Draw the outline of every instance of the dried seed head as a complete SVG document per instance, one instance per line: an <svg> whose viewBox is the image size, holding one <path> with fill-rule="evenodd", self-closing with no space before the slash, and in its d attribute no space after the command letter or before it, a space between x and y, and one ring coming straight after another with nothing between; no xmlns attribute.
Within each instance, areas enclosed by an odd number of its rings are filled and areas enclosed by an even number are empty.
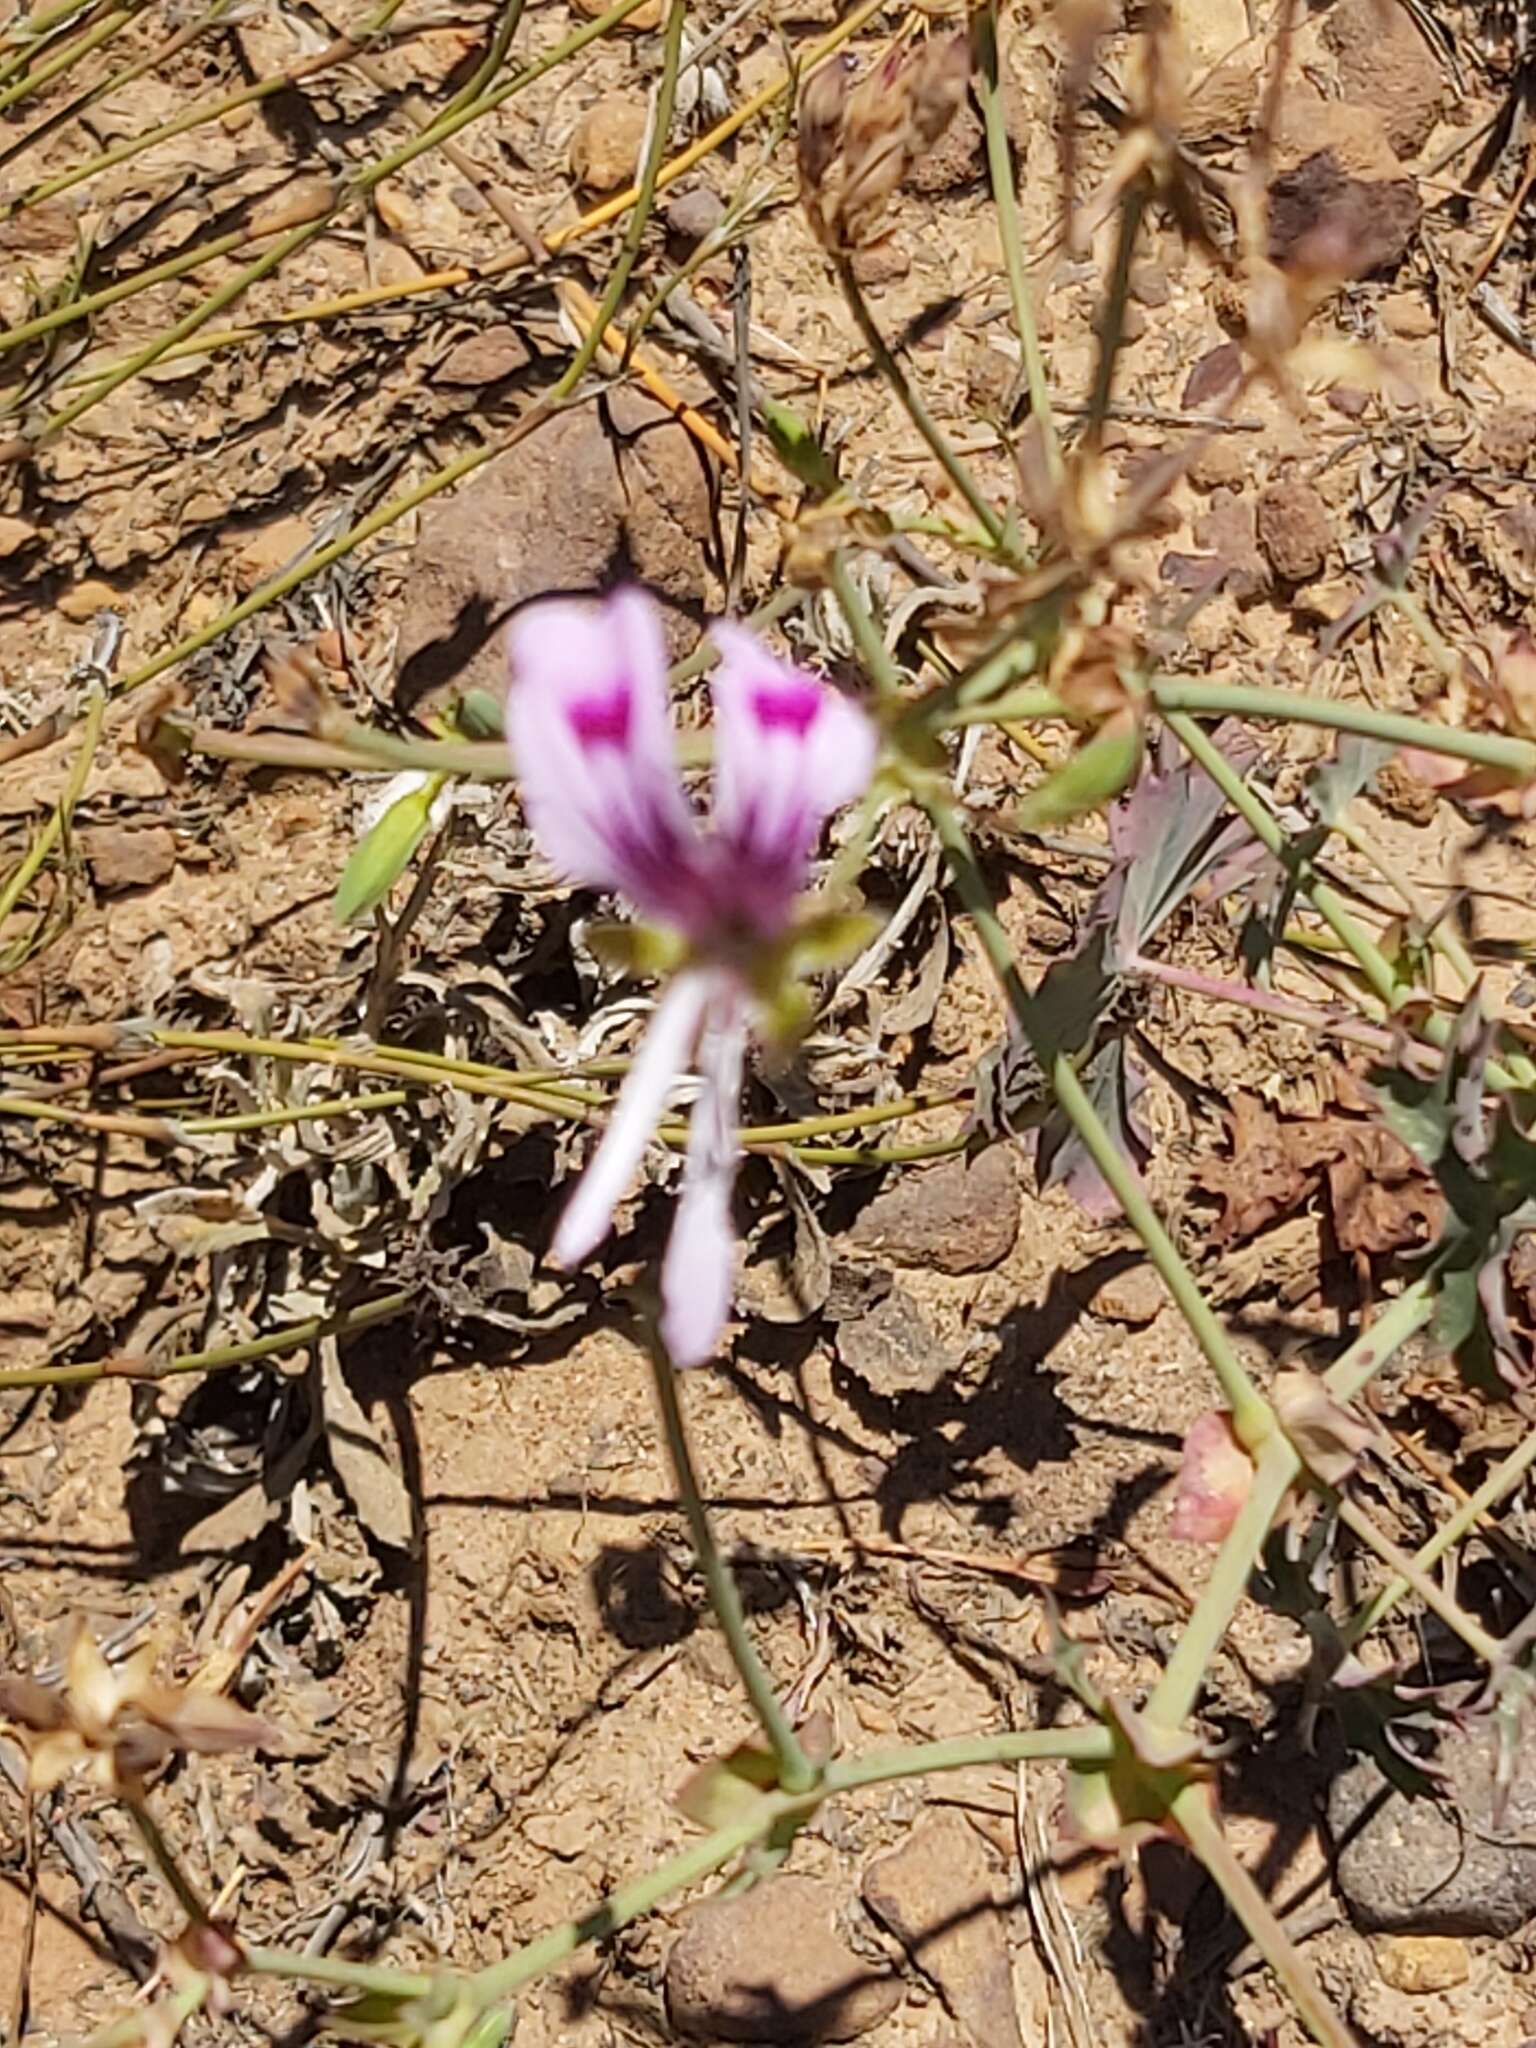
<svg viewBox="0 0 1536 2048"><path fill-rule="evenodd" d="M815 73L801 89L797 126L798 163L803 192L817 188L841 145L841 124L856 61L846 52Z"/></svg>
<svg viewBox="0 0 1536 2048"><path fill-rule="evenodd" d="M972 63L968 36L959 35L928 43L915 53L898 44L850 90L847 64L817 73L802 95L799 125L799 158L803 199L814 231L825 246L843 254L866 244L877 232L888 203L915 160L939 140L964 97Z"/></svg>
<svg viewBox="0 0 1536 2048"><path fill-rule="evenodd" d="M913 135L918 146L914 156L934 146L940 140L965 99L973 64L970 36L962 33L930 42L910 68L910 106Z"/></svg>

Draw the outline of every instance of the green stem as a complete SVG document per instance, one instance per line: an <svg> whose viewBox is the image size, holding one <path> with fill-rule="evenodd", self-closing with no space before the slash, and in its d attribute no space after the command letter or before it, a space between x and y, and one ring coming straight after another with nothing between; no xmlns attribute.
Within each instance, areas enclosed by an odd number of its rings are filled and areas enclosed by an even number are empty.
<svg viewBox="0 0 1536 2048"><path fill-rule="evenodd" d="M1405 1588L1414 1592L1475 1655L1491 1667L1498 1665L1501 1645L1440 1586L1421 1565L1380 1531L1357 1503L1343 1495L1337 1501L1339 1519L1402 1580Z"/></svg>
<svg viewBox="0 0 1536 2048"><path fill-rule="evenodd" d="M1064 471L1028 279L1024 271L1021 224L1018 210L1010 143L1000 77L1000 36L997 0L990 0L978 22L976 37L989 173L1016 329L1020 342L1032 417L1038 426L1049 482L1058 487Z"/></svg>
<svg viewBox="0 0 1536 2048"><path fill-rule="evenodd" d="M749 1700L777 1760L777 1783L786 1794L801 1795L818 1785L818 1773L803 1750L752 1643L735 1579L719 1552L697 1478L679 1400L675 1370L658 1337L653 1337L651 1348L654 1379L674 1475L712 1607Z"/></svg>
<svg viewBox="0 0 1536 2048"><path fill-rule="evenodd" d="M93 762L101 734L106 705L105 695L96 693L87 712L81 742L64 791L19 864L0 893L0 929L10 917L59 838L66 834L76 805Z"/></svg>
<svg viewBox="0 0 1536 2048"><path fill-rule="evenodd" d="M0 206L0 220L7 219L113 167L136 154L275 94L291 91L299 81L342 63L349 50L368 47L402 5L404 0L388 0L351 36L339 38L317 54L215 100L192 105L158 126L127 137L103 151L38 182L12 202Z"/></svg>
<svg viewBox="0 0 1536 2048"><path fill-rule="evenodd" d="M786 1822L813 1814L821 1798L820 1791L797 1796L767 1792L742 1819L715 1831L658 1868L616 1888L587 1914L559 1925L470 1979L471 1990L483 2007L492 2006L557 1965L587 1943L603 1940L657 1905L670 1894L710 1876Z"/></svg>
<svg viewBox="0 0 1536 2048"><path fill-rule="evenodd" d="M822 1786L827 1795L926 1774L1000 1763L1054 1759L1079 1764L1107 1763L1113 1752L1112 1738L1106 1727L1096 1723L1087 1726L1019 1731L989 1736L961 1737L828 1764L823 1773Z"/></svg>
<svg viewBox="0 0 1536 2048"><path fill-rule="evenodd" d="M1056 1052L1042 1031L955 806L930 795L926 805L949 859L956 885L1022 1033L1033 1048L1060 1105L1119 1203L1213 1368L1232 1413L1234 1432L1253 1450L1275 1429L1270 1409L1248 1377L1226 1333L1159 1218L1132 1163L1123 1155L1097 1113L1070 1059Z"/></svg>
<svg viewBox="0 0 1536 2048"><path fill-rule="evenodd" d="M1235 716L1303 723L1347 732L1395 745L1425 749L1503 771L1523 781L1536 778L1536 742L1510 736L1449 727L1426 719L1377 711L1370 707L1262 686L1156 678L1148 685L1151 702L1164 713L1181 711L1200 716Z"/></svg>
<svg viewBox="0 0 1536 2048"><path fill-rule="evenodd" d="M0 94L0 112L4 111L73 66L79 60L117 35L135 19L143 0L135 0L135 4L107 14L74 42L18 79Z"/></svg>
<svg viewBox="0 0 1536 2048"><path fill-rule="evenodd" d="M209 1918L206 1908L195 1888L182 1871L159 1826L142 1795L124 1790L123 1801L160 1875L174 1895L190 1923L195 1926L207 1926Z"/></svg>
<svg viewBox="0 0 1536 2048"><path fill-rule="evenodd" d="M289 1324L256 1340L173 1356L159 1363L104 1360L70 1365L0 1370L0 1389L85 1384L110 1376L156 1380L188 1373L214 1371L287 1353L328 1337L342 1337L408 1312L419 1298L415 1289L390 1293L357 1308Z"/></svg>
<svg viewBox="0 0 1536 2048"><path fill-rule="evenodd" d="M1004 551L1005 525L966 468L911 383L888 345L869 311L848 258L835 254L832 259L838 281L863 339L878 370L919 433L996 548Z"/></svg>
<svg viewBox="0 0 1536 2048"><path fill-rule="evenodd" d="M39 440L58 432L197 331L256 282L329 226L338 212L471 123L498 108L581 49L608 32L641 4L643 0L617 0L617 4L525 67L510 81L447 113L410 140L354 173L332 207L319 217L280 237L271 250L209 295L178 322L132 356L125 359L39 426ZM487 449L460 460L468 467L448 466L462 476L488 458ZM300 577L316 572L323 549L297 570ZM332 545L356 544L361 528ZM273 591L270 585L262 600L270 603Z"/></svg>
<svg viewBox="0 0 1536 2048"><path fill-rule="evenodd" d="M870 611L860 596L850 574L847 552L840 548L832 552L828 566L829 581L849 629L857 652L874 687L876 698L883 706L898 707L902 696L902 681L895 659L886 646Z"/></svg>
<svg viewBox="0 0 1536 2048"><path fill-rule="evenodd" d="M427 1999L440 1979L430 1975L400 1971L341 1958L309 1953L296 1953L255 1945L243 1945L242 1966L249 1974L323 1984L358 1993L372 1993L403 2000Z"/></svg>
<svg viewBox="0 0 1536 2048"><path fill-rule="evenodd" d="M1512 1490L1536 1461L1536 1428L1521 1442L1413 1555L1412 1562L1418 1573L1425 1573ZM1346 1645L1352 1647L1382 1621L1413 1587L1409 1578L1398 1574L1376 1593L1342 1632Z"/></svg>
<svg viewBox="0 0 1536 2048"><path fill-rule="evenodd" d="M1328 1392L1336 1401L1347 1402L1355 1398L1410 1337L1430 1320L1434 1311L1434 1282L1427 1276L1419 1277L1384 1309L1372 1324L1333 1363L1322 1376Z"/></svg>
<svg viewBox="0 0 1536 2048"><path fill-rule="evenodd" d="M1127 191L1121 209L1113 265L1099 325L1099 348L1085 426L1085 440L1089 447L1097 447L1110 406L1115 366L1122 340L1132 261L1147 198L1146 180L1142 176Z"/></svg>
<svg viewBox="0 0 1536 2048"><path fill-rule="evenodd" d="M1354 2037L1339 2018L1245 1866L1237 1858L1220 1825L1208 1787L1192 1782L1172 1802L1171 1815L1188 1844L1212 1876L1232 1910L1296 2006L1300 2018L1323 2048L1356 2048Z"/></svg>
<svg viewBox="0 0 1536 2048"><path fill-rule="evenodd" d="M1396 1011L1408 994L1383 952L1350 912L1342 893L1316 875L1309 859L1298 854L1285 830L1195 720L1183 712L1165 714L1169 728L1220 789L1269 852L1292 871L1298 887L1355 962L1368 984L1390 1014ZM1531 1086L1536 1070L1525 1056L1515 1051L1502 1061L1489 1059L1484 1077L1491 1090L1504 1091ZM1441 1010L1427 1009L1418 1023L1421 1034L1430 1045L1443 1049L1451 1042L1455 1021Z"/></svg>
<svg viewBox="0 0 1536 2048"><path fill-rule="evenodd" d="M1261 1553L1275 1515L1301 1469L1299 1459L1287 1439L1276 1433L1262 1446L1249 1493L1225 1539L1192 1614L1146 1707L1147 1718L1168 1729L1181 1727L1194 1708L1214 1658L1247 1587L1253 1565Z"/></svg>
<svg viewBox="0 0 1536 2048"><path fill-rule="evenodd" d="M662 71L653 106L648 145L621 247L588 332L551 392L557 404L571 396L588 370L619 307L639 253L654 201L671 127L681 55L686 0L671 0L666 23Z"/></svg>

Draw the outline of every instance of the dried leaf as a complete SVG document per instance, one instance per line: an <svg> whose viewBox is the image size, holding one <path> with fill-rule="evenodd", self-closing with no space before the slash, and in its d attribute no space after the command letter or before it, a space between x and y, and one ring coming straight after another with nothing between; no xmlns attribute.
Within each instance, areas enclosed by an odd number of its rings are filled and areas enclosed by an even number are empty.
<svg viewBox="0 0 1536 2048"><path fill-rule="evenodd" d="M319 1369L327 1445L336 1473L365 1529L382 1544L400 1550L413 1549L415 1524L412 1501L400 1470L399 1453L366 1414L344 1377L337 1341L328 1338L321 1343Z"/></svg>

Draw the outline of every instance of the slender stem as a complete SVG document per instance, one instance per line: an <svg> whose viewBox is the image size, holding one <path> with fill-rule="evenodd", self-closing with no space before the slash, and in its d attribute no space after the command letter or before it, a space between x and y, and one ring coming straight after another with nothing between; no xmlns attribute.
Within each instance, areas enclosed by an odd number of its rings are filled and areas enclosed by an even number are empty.
<svg viewBox="0 0 1536 2048"><path fill-rule="evenodd" d="M712 1606L744 1688L777 1760L779 1787L791 1796L805 1793L818 1783L818 1772L806 1756L753 1645L735 1579L718 1550L693 1463L678 1393L676 1372L658 1337L653 1336L651 1350L654 1379L674 1475Z"/></svg>
<svg viewBox="0 0 1536 2048"><path fill-rule="evenodd" d="M910 420L978 521L994 547L1003 550L1006 530L1002 521L926 407L882 335L869 310L848 258L837 254L832 259L838 282L875 364Z"/></svg>
<svg viewBox="0 0 1536 2048"><path fill-rule="evenodd" d="M681 55L683 26L686 12L685 0L671 0L666 22L663 65L652 110L650 132L634 205L627 221L623 241L596 312L577 351L552 390L554 401L561 402L573 393L588 370L620 304L638 255L653 205L671 127Z"/></svg>
<svg viewBox="0 0 1536 2048"><path fill-rule="evenodd" d="M1225 1331L1155 1211L1135 1169L1108 1133L1069 1058L1054 1051L1042 1031L955 806L930 797L928 811L947 853L957 887L1021 1031L1036 1052L1057 1099L1142 1242L1216 1374L1233 1416L1234 1431L1253 1450L1275 1429L1270 1409L1247 1375Z"/></svg>
<svg viewBox="0 0 1536 2048"><path fill-rule="evenodd" d="M1000 76L1000 32L997 0L990 0L978 23L977 43L989 173L1016 329L1021 347L1032 418L1037 423L1049 481L1059 486L1064 470L1030 288L1023 264L1022 227L1019 216L1010 142Z"/></svg>
<svg viewBox="0 0 1536 2048"><path fill-rule="evenodd" d="M1373 991L1389 1010L1396 1010L1406 993L1384 955L1352 915L1339 892L1315 874L1308 859L1297 855L1286 832L1194 718L1183 712L1165 713L1167 724L1190 754L1217 785L1272 855L1287 865L1315 909L1353 957Z"/></svg>
<svg viewBox="0 0 1536 2048"><path fill-rule="evenodd" d="M1109 1761L1114 1744L1107 1728L1095 1722L1087 1726L1029 1730L989 1736L962 1737L828 1764L821 1783L828 1794L927 1774L996 1763L1053 1759L1082 1764Z"/></svg>
<svg viewBox="0 0 1536 2048"><path fill-rule="evenodd" d="M1138 178L1126 193L1121 209L1112 270L1098 325L1099 347L1085 428L1085 443L1096 450L1109 411L1116 361L1121 347L1133 255L1148 196L1145 176Z"/></svg>
<svg viewBox="0 0 1536 2048"><path fill-rule="evenodd" d="M12 914L56 842L67 830L94 758L101 733L106 701L104 695L96 693L87 712L80 746L63 793L26 853L0 892L0 929Z"/></svg>
<svg viewBox="0 0 1536 2048"><path fill-rule="evenodd" d="M118 34L133 21L143 1L135 0L135 4L107 14L74 42L18 79L0 94L0 111L4 111L74 65L80 59Z"/></svg>
<svg viewBox="0 0 1536 2048"><path fill-rule="evenodd" d="M153 1380L189 1373L214 1371L298 1350L322 1338L344 1336L408 1312L419 1298L416 1289L390 1293L357 1308L293 1323L258 1339L153 1361L148 1356L116 1356L80 1364L0 1370L0 1389L90 1383L102 1378L119 1377Z"/></svg>
<svg viewBox="0 0 1536 2048"><path fill-rule="evenodd" d="M421 1999L429 1996L440 1979L425 1974L399 1971L342 1958L306 1952L297 1953L256 1945L242 1945L242 1964L247 1973L275 1978L313 1982L362 1993L371 1992L398 1999Z"/></svg>
<svg viewBox="0 0 1536 2048"><path fill-rule="evenodd" d="M1293 2001L1300 2017L1323 2048L1356 2048L1355 2037L1338 2017L1246 1867L1237 1857L1221 1828L1208 1786L1192 1782L1173 1801L1171 1815L1191 1848L1212 1876L1232 1910Z"/></svg>
<svg viewBox="0 0 1536 2048"><path fill-rule="evenodd" d="M0 220L7 219L158 144L200 126L206 125L237 109L290 89L302 80L336 66L377 37L404 0L388 0L352 35L344 36L282 70L212 101L198 102L162 124L122 139L111 147L38 182L12 202L0 206Z"/></svg>
<svg viewBox="0 0 1536 2048"><path fill-rule="evenodd" d="M485 2007L496 2003L549 1970L586 1943L602 1940L651 1909L672 1893L708 1877L777 1828L801 1814L808 1819L820 1801L820 1792L796 1796L767 1792L740 1820L718 1829L656 1869L614 1889L587 1914L559 1925L470 1980L471 1990Z"/></svg>
<svg viewBox="0 0 1536 2048"><path fill-rule="evenodd" d="M1167 1729L1181 1726L1193 1710L1217 1650L1226 1633L1282 1500L1300 1473L1300 1460L1287 1439L1277 1433L1263 1445L1249 1492L1225 1540L1193 1612L1148 1703L1146 1716Z"/></svg>
<svg viewBox="0 0 1536 2048"><path fill-rule="evenodd" d="M854 641L855 647L882 706L899 706L902 694L902 683L898 667L852 580L846 551L840 548L832 551L828 567L829 580Z"/></svg>
<svg viewBox="0 0 1536 2048"><path fill-rule="evenodd" d="M1356 963L1371 988L1389 1012L1395 1011L1408 995L1381 949L1353 916L1340 892L1316 875L1309 860L1297 854L1287 833L1194 718L1180 712L1166 714L1167 725L1222 791L1270 854L1290 868L1303 894ZM1523 1054L1511 1053L1505 1061L1489 1059L1484 1077L1488 1087L1500 1092L1531 1085L1532 1065ZM1418 1022L1423 1038L1442 1050L1450 1043L1455 1022L1443 1012L1429 1008Z"/></svg>
<svg viewBox="0 0 1536 2048"><path fill-rule="evenodd" d="M1164 713L1181 711L1202 716L1237 716L1297 722L1349 732L1388 743L1444 754L1505 771L1521 780L1536 778L1536 741L1442 725L1430 720L1377 711L1365 706L1255 685L1217 683L1158 677L1149 684L1150 700Z"/></svg>
<svg viewBox="0 0 1536 2048"><path fill-rule="evenodd" d="M1419 1574L1426 1572L1514 1487L1536 1461L1536 1429L1532 1430L1480 1485L1413 1555L1412 1562ZM1345 1644L1353 1646L1382 1621L1414 1586L1408 1578L1398 1574L1375 1594L1343 1631Z"/></svg>
<svg viewBox="0 0 1536 2048"><path fill-rule="evenodd" d="M1474 1654L1492 1667L1499 1662L1500 1644L1443 1589L1418 1562L1379 1530L1360 1506L1345 1495L1338 1500L1338 1518L1402 1580L1463 1641Z"/></svg>
<svg viewBox="0 0 1536 2048"><path fill-rule="evenodd" d="M123 1801L159 1873L174 1895L189 1921L196 1926L206 1926L209 1919L207 1910L196 1889L182 1871L147 1803L141 1794L124 1789Z"/></svg>
<svg viewBox="0 0 1536 2048"><path fill-rule="evenodd" d="M176 2040L184 2023L201 2009L213 1988L213 1978L204 1972L189 1972L170 1996L149 2006L136 2005L119 2018L86 2038L82 2048L137 2048L137 2044L156 2044L156 2048Z"/></svg>
<svg viewBox="0 0 1536 2048"><path fill-rule="evenodd" d="M1410 1337L1430 1320L1434 1311L1434 1283L1431 1277L1421 1275L1382 1311L1375 1321L1335 1360L1322 1377L1329 1394L1342 1403L1355 1398Z"/></svg>

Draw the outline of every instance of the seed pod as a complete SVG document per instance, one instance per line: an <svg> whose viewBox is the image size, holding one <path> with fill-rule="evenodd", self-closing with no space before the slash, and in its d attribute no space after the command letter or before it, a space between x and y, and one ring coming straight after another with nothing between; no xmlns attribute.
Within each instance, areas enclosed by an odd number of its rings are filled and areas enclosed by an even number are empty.
<svg viewBox="0 0 1536 2048"><path fill-rule="evenodd" d="M966 97L973 61L970 37L963 33L929 43L911 67L909 98L914 157L937 144Z"/></svg>
<svg viewBox="0 0 1536 2048"><path fill-rule="evenodd" d="M845 53L813 74L802 88L799 103L797 133L798 162L803 196L818 189L841 145L842 118L856 61Z"/></svg>
<svg viewBox="0 0 1536 2048"><path fill-rule="evenodd" d="M389 804L354 850L343 873L333 901L333 914L336 924L345 927L365 917L383 903L417 851L432 822L433 808L446 780L440 774L411 778L414 784Z"/></svg>

